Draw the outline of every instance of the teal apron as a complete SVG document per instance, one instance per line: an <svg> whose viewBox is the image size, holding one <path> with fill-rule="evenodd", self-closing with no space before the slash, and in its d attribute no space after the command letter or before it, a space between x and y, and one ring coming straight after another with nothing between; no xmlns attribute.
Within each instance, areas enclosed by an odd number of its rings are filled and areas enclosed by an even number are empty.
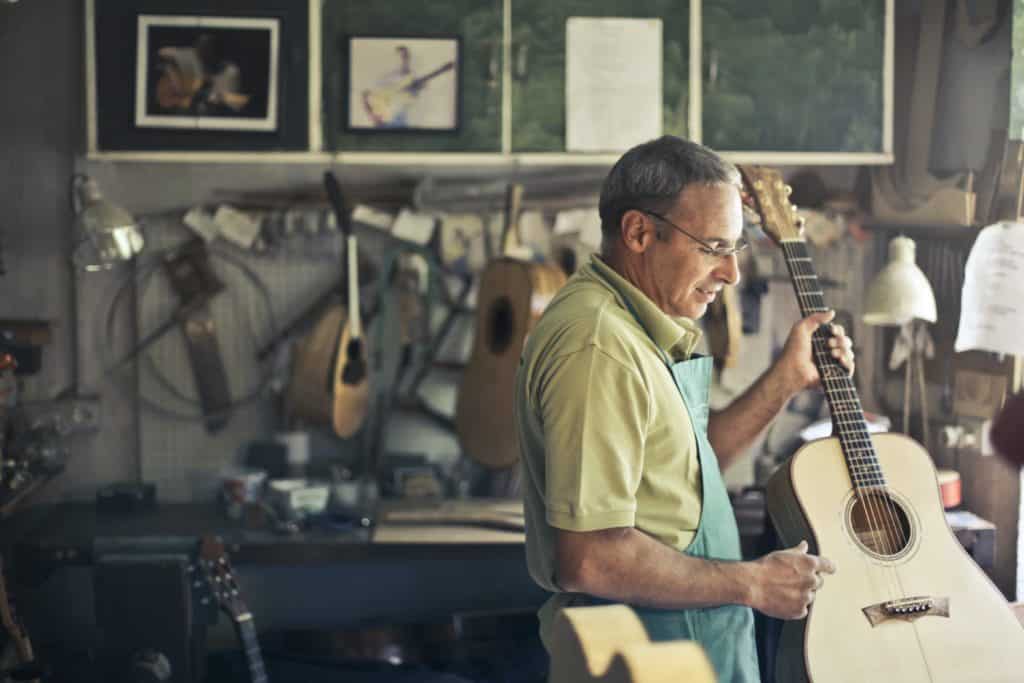
<svg viewBox="0 0 1024 683"><path fill-rule="evenodd" d="M742 557L737 524L715 454L707 438L712 361L711 357L694 357L686 361L674 362L662 351L662 357L672 375L695 431L702 482L702 512L696 535L684 552L689 556L738 562ZM716 607L681 610L667 610L633 606L653 641L687 639L700 642L714 665L719 683L755 683L760 680L755 642L753 612L749 607L738 605L725 605ZM637 322L643 325L627 299L623 298ZM586 595L586 602L599 603L604 601Z"/></svg>

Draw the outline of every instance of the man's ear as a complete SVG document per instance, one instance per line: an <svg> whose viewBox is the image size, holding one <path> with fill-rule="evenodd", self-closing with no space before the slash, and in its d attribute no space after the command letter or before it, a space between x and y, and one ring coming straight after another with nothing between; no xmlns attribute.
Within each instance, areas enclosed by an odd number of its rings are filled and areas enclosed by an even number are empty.
<svg viewBox="0 0 1024 683"><path fill-rule="evenodd" d="M629 210L623 214L620 225L620 234L625 247L632 252L639 253L646 251L656 238L656 234L652 221L648 220L642 212L637 210Z"/></svg>

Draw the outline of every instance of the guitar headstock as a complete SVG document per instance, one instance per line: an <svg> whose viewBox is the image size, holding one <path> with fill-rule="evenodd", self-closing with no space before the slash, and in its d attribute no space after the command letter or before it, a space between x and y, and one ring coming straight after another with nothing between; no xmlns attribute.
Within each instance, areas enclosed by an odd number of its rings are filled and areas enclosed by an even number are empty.
<svg viewBox="0 0 1024 683"><path fill-rule="evenodd" d="M330 171L326 171L323 178L325 190L330 204L334 212L338 228L346 238L352 236L352 228L351 211L348 205L340 184L336 176Z"/></svg>
<svg viewBox="0 0 1024 683"><path fill-rule="evenodd" d="M797 214L797 209L789 200L792 189L783 179L781 174L775 169L758 166L739 166L739 170L743 179L743 203L760 216L762 229L777 243L792 240L803 241L803 229L804 219Z"/></svg>
<svg viewBox="0 0 1024 683"><path fill-rule="evenodd" d="M240 590L227 556L222 540L213 536L205 536L200 540L199 555L199 561L200 567L207 579L211 594L217 602L219 607L224 611L236 622L249 616L249 610L241 598Z"/></svg>

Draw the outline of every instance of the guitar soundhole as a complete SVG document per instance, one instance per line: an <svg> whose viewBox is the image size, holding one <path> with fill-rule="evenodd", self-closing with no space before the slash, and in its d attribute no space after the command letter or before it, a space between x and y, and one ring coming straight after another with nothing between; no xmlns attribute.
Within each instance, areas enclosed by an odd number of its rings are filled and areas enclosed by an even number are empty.
<svg viewBox="0 0 1024 683"><path fill-rule="evenodd" d="M515 324L515 313L508 297L500 297L494 301L489 311L488 330L488 347L493 354L502 354L511 343Z"/></svg>
<svg viewBox="0 0 1024 683"><path fill-rule="evenodd" d="M863 494L855 499L848 513L848 519L857 542L869 552L880 557L893 557L903 552L909 544L911 536L911 523L902 505L885 492L872 492Z"/></svg>

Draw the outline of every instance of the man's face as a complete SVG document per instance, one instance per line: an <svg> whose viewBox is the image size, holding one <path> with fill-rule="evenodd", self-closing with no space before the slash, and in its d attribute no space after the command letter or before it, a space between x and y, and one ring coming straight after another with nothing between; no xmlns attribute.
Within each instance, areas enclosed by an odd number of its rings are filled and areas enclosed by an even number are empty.
<svg viewBox="0 0 1024 683"><path fill-rule="evenodd" d="M410 56L409 49L404 46L399 46L396 50L398 54L400 63L400 67L403 72L408 72L410 68Z"/></svg>
<svg viewBox="0 0 1024 683"><path fill-rule="evenodd" d="M718 296L723 286L737 283L740 277L736 255L722 257L708 254L702 245L658 218L647 216L661 232L662 239L654 241L645 254L653 292L647 293L667 315L697 319L705 313L708 305ZM690 234L715 247L732 247L741 236L743 225L742 209L739 191L734 185L721 183L713 185L692 185L685 188L676 204L663 216Z"/></svg>

